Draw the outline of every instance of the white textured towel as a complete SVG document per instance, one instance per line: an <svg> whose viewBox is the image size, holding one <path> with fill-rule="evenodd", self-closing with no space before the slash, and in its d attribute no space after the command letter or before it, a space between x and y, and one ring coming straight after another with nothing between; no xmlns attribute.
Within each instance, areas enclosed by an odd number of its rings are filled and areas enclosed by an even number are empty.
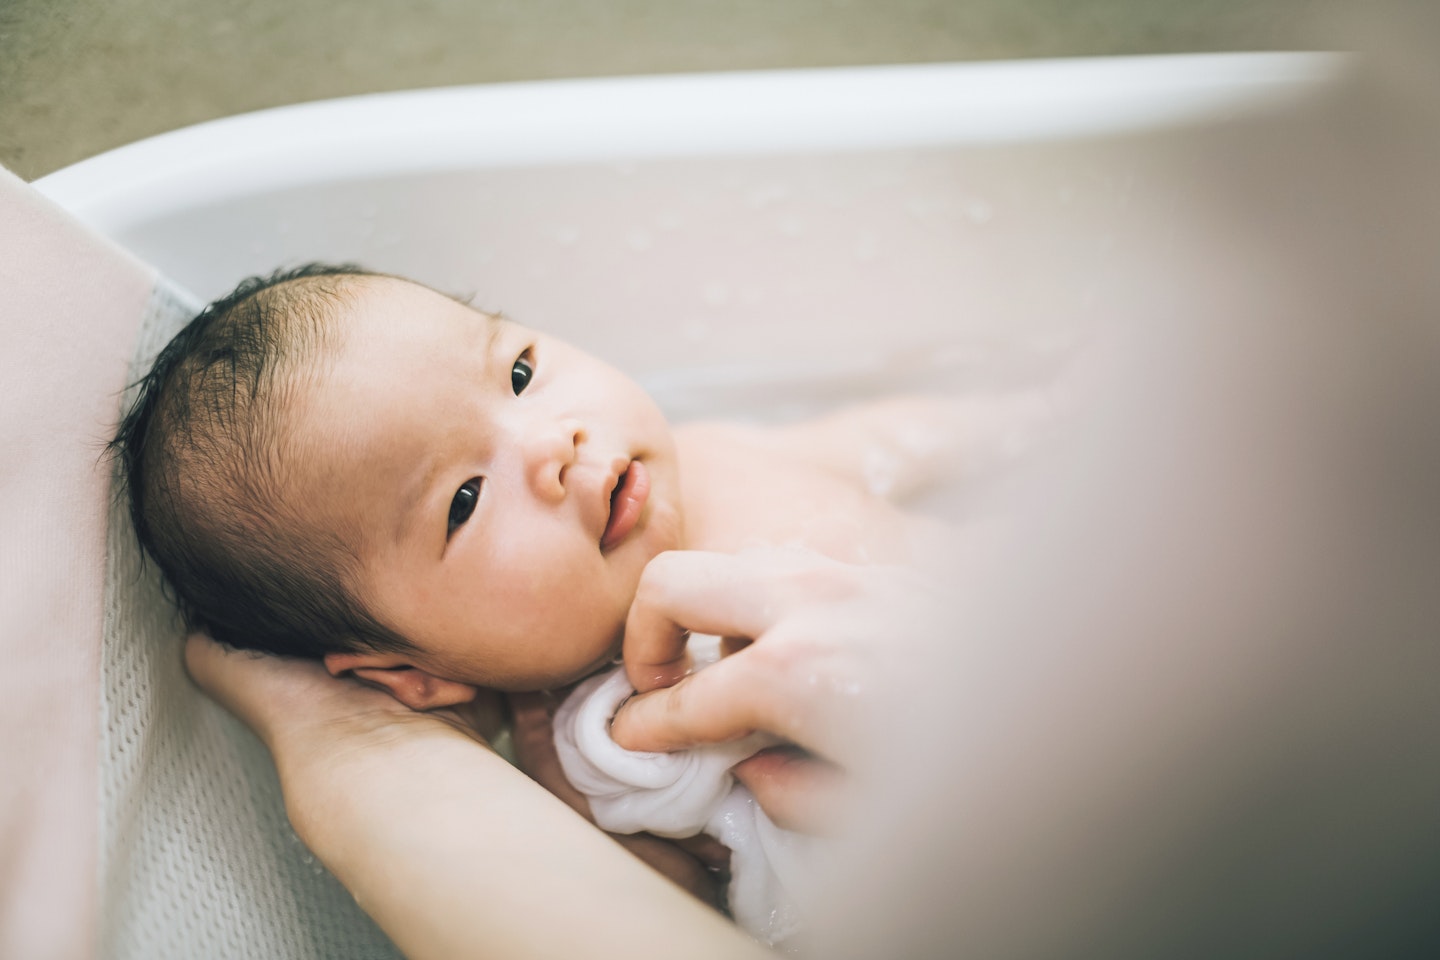
<svg viewBox="0 0 1440 960"><path fill-rule="evenodd" d="M609 832L627 834L646 831L660 836L682 838L706 832L731 850L730 910L737 923L753 935L772 944L783 942L799 931L800 917L794 897L804 882L810 839L777 827L729 772L732 766L775 741L756 735L739 741L669 753L630 752L619 747L610 736L609 723L619 706L634 692L621 666L582 682L558 709L554 723L555 741L562 767L569 781L587 797L597 824ZM713 661L717 640L692 636L690 650L698 668Z"/></svg>

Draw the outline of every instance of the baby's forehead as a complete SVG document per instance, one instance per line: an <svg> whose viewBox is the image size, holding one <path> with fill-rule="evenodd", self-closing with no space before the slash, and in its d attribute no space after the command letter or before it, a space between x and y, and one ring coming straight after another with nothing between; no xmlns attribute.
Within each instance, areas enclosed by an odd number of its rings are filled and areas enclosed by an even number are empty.
<svg viewBox="0 0 1440 960"><path fill-rule="evenodd" d="M474 306L468 297L448 293L411 279L381 274L358 277L356 302L369 304L403 306L413 309L423 306L438 310L452 310L458 307L476 315L498 319L498 315L489 313Z"/></svg>
<svg viewBox="0 0 1440 960"><path fill-rule="evenodd" d="M324 447L353 444L356 433L372 434L383 424L402 423L407 412L425 412L436 416L453 405L455 396L473 392L477 371L507 325L500 316L482 311L423 285L391 277L377 277L352 290L334 318L328 348L295 365L285 412L290 427L312 444L322 438Z"/></svg>
<svg viewBox="0 0 1440 960"><path fill-rule="evenodd" d="M493 336L495 329L507 322L503 316L474 307L466 299L441 292L417 282L389 276L363 277L334 312L329 338L336 354L345 355L357 349L386 349L388 344L404 353L447 341L458 348L468 339Z"/></svg>

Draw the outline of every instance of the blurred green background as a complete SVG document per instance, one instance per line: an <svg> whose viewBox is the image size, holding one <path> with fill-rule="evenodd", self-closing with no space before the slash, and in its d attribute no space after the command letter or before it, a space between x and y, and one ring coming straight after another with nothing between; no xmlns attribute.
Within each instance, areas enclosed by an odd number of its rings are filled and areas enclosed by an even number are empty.
<svg viewBox="0 0 1440 960"><path fill-rule="evenodd" d="M1325 3L1310 0L674 0L234 0L0 0L0 162L28 180L118 145L207 119L294 102L368 92L450 84L590 76L985 59L1327 47Z"/></svg>

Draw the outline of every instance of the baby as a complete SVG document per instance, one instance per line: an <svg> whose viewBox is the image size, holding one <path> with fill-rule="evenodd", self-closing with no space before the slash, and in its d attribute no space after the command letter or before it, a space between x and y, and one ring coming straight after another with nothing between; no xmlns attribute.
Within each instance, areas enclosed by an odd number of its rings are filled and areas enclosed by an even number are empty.
<svg viewBox="0 0 1440 960"><path fill-rule="evenodd" d="M642 570L659 552L678 549L735 551L757 544L800 544L850 562L905 563L934 528L873 494L863 480L881 454L888 493L907 494L954 464L963 415L939 401L890 401L797 426L764 428L717 424L672 427L636 382L572 346L409 281L352 268L313 265L247 282L197 316L161 353L115 439L138 536L167 578L191 626L230 646L321 659L331 672L381 686L416 711L468 703L483 689L516 692L561 689L613 663Z"/></svg>
<svg viewBox="0 0 1440 960"><path fill-rule="evenodd" d="M620 372L562 342L399 278L315 265L247 283L208 308L164 348L115 440L140 541L165 573L192 626L233 647L308 657L382 686L415 710L465 702L478 686L507 691L553 689L587 676L614 658L642 569L657 553L674 549L736 550L763 543L799 543L849 562L904 562L928 527L864 489L865 455L885 449L892 492L911 491L954 456L944 442L953 415L941 404L893 401L800 426L765 429L713 423L671 428L644 390ZM927 443L904 443L905 432L927 436Z"/></svg>

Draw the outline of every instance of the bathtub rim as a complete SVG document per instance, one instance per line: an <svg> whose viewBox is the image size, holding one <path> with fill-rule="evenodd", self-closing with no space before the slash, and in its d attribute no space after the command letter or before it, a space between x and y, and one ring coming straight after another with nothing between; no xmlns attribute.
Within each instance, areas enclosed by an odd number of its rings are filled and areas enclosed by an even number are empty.
<svg viewBox="0 0 1440 960"><path fill-rule="evenodd" d="M478 168L635 161L679 156L721 156L1072 140L1190 124L1289 101L1342 78L1352 69L1352 55L1330 52L1247 52L941 63L548 80L427 88L319 100L225 117L170 131L99 154L33 181L37 191L109 236L196 206L311 184Z"/></svg>

